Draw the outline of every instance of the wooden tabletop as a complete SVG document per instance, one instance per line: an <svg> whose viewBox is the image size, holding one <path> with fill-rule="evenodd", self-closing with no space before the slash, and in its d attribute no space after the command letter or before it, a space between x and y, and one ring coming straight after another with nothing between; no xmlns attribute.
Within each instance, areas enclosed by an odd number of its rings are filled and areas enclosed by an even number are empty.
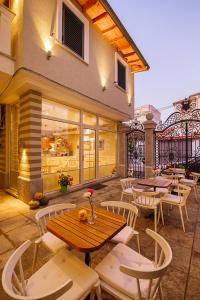
<svg viewBox="0 0 200 300"><path fill-rule="evenodd" d="M126 220L123 216L113 213L101 208L95 208L95 214L97 215L97 219L95 220L95 224L88 224L87 222L79 221L78 216L78 212L82 207L67 212L50 220L47 225L47 229L52 233L72 247L82 252L90 252L94 251L98 249L109 240L119 232L122 228L126 226ZM90 213L91 209L89 207L83 207Z"/></svg>
<svg viewBox="0 0 200 300"><path fill-rule="evenodd" d="M172 181L167 179L163 179L165 178L160 179L154 178L156 179L137 179L134 181L138 184L152 187L164 188L168 188L171 185Z"/></svg>

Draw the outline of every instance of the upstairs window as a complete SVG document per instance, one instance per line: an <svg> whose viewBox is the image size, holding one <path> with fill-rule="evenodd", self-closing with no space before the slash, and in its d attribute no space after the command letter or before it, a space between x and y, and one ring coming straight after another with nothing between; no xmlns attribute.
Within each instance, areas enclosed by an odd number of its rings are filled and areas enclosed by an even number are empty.
<svg viewBox="0 0 200 300"><path fill-rule="evenodd" d="M57 0L57 38L60 44L61 44L72 53L76 55L82 59L89 64L89 21L81 11L76 7L74 5L71 1L67 0Z"/></svg>
<svg viewBox="0 0 200 300"><path fill-rule="evenodd" d="M117 64L117 75L118 79L117 82L119 86L125 90L126 90L126 68L118 59Z"/></svg>
<svg viewBox="0 0 200 300"><path fill-rule="evenodd" d="M84 25L70 9L63 3L63 13L62 17L63 19L62 34L62 38L63 44L70 48L73 51L83 58L84 58Z"/></svg>
<svg viewBox="0 0 200 300"><path fill-rule="evenodd" d="M127 64L120 55L116 52L115 55L115 86L119 88L125 92L129 91L128 90L128 66Z"/></svg>

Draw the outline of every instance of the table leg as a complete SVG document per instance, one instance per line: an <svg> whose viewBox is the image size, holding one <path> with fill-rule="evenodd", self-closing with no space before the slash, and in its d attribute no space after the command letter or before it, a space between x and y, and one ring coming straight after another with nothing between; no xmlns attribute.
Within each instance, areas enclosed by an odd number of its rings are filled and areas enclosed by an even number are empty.
<svg viewBox="0 0 200 300"><path fill-rule="evenodd" d="M85 255L85 264L89 266L91 265L91 257L90 252L86 252Z"/></svg>

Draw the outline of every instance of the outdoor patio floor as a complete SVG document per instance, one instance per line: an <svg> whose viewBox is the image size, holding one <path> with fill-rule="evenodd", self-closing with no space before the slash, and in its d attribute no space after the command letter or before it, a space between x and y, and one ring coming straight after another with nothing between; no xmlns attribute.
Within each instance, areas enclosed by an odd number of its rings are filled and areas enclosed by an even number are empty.
<svg viewBox="0 0 200 300"><path fill-rule="evenodd" d="M192 192L188 201L188 213L190 221L186 223L186 233L183 233L180 218L178 208L174 207L171 211L169 216L165 213L165 224L163 227L160 222L158 228L158 232L168 241L172 248L173 254L173 259L172 263L163 279L162 284L165 300L180 300L184 299L191 300L200 300L200 206L195 200ZM0 277L4 265L9 256L13 253L14 249L27 239L33 240L38 237L38 231L34 219L35 210L30 210L28 206L19 200L14 198L0 191ZM146 212L144 212L137 218L136 228L140 233L141 252L146 256L151 258L154 252L153 243L145 234L145 228L153 228L154 224L153 220L145 217ZM118 178L105 183L107 186L99 190L95 191L95 199L96 205L105 200L120 200L121 188ZM58 198L51 200L49 204L65 202L71 202L82 206L84 199L82 198L83 190L71 193ZM52 254L43 246L42 246L39 252L38 266L42 264L50 258ZM93 267L99 262L109 249L109 247L105 246L92 255L93 259ZM0 285L0 300L10 299L4 292ZM136 250L136 244L134 239L129 245ZM103 294L104 299L115 299L109 295ZM30 257L29 255L24 259L28 267ZM74 250L72 251L83 259L83 255Z"/></svg>

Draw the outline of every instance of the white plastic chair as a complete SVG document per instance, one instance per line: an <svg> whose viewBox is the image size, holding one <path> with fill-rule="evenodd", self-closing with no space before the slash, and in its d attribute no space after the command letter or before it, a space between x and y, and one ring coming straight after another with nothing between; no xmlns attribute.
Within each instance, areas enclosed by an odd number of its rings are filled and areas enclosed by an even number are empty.
<svg viewBox="0 0 200 300"><path fill-rule="evenodd" d="M198 201L197 185L198 180L200 176L200 174L198 173L193 172L189 175L193 177L193 179L188 179L184 178L180 180L180 183L188 186L192 188L194 192L197 203Z"/></svg>
<svg viewBox="0 0 200 300"><path fill-rule="evenodd" d="M132 300L134 299L145 300L155 299L158 292L162 300L161 280L172 260L172 252L170 247L166 240L154 231L147 229L146 233L159 245L160 251L159 259L157 265L155 262L148 259L127 246L121 243L115 246L96 267L95 270L99 275L101 283L101 288L118 299L125 300Z"/></svg>
<svg viewBox="0 0 200 300"><path fill-rule="evenodd" d="M36 250L35 256L37 256L38 247L37 246L41 242L43 242L48 248L50 250L55 253L63 247L66 247L66 243L64 242L53 234L47 231L47 228L46 228L48 220L52 218L62 214L66 211L76 208L76 205L71 203L64 203L60 204L52 205L39 210L36 214L35 217L38 227L40 235L40 239L38 240L37 241L36 246Z"/></svg>
<svg viewBox="0 0 200 300"><path fill-rule="evenodd" d="M22 261L22 257L26 250L33 244L28 240L21 245L11 256L8 260L4 268L2 275L2 285L4 290L12 299L25 300L37 300L41 299L48 300L56 300L54 299L64 300L68 299L73 300L78 300L83 299L92 292L93 297L95 291L98 298L98 300L101 300L100 282L97 273L87 266L75 256L68 251L64 249L60 251L51 259L27 279L25 275Z"/></svg>
<svg viewBox="0 0 200 300"><path fill-rule="evenodd" d="M125 179L121 179L120 181L122 188L121 199L119 200L123 201L124 196L128 196L130 202L130 196L131 198L133 197L133 193L132 189L134 185L135 178L123 178Z"/></svg>
<svg viewBox="0 0 200 300"><path fill-rule="evenodd" d="M178 195L170 194L166 194L162 197L161 198L161 207L163 203L173 205L179 207L179 210L182 224L183 230L185 233L185 228L182 210L183 206L184 207L187 220L189 220L187 211L186 202L189 195L191 191L191 188L188 186L182 184L178 184L173 191L177 193L178 193ZM161 215L163 214L163 210L161 209ZM164 221L164 216L163 218L163 223Z"/></svg>
<svg viewBox="0 0 200 300"><path fill-rule="evenodd" d="M160 199L161 198L155 197L159 195L159 192L144 192L134 191L134 201L132 201L133 204L137 206L145 209L149 209L154 211L154 228L155 232L157 232L157 228L158 210L158 206L162 211L162 207L160 205ZM161 211L161 213L161 218L163 215ZM163 222L164 224L164 220L162 220Z"/></svg>
<svg viewBox="0 0 200 300"><path fill-rule="evenodd" d="M126 218L127 222L127 226L126 226L117 234L111 239L111 242L116 243L121 243L126 244L130 241L133 236L136 236L137 242L138 251L140 254L140 251L139 232L135 230L136 221L138 214L138 208L133 205L125 202L117 201L104 201L106 202L101 202L101 206L106 208L114 213L120 214L124 216Z"/></svg>

